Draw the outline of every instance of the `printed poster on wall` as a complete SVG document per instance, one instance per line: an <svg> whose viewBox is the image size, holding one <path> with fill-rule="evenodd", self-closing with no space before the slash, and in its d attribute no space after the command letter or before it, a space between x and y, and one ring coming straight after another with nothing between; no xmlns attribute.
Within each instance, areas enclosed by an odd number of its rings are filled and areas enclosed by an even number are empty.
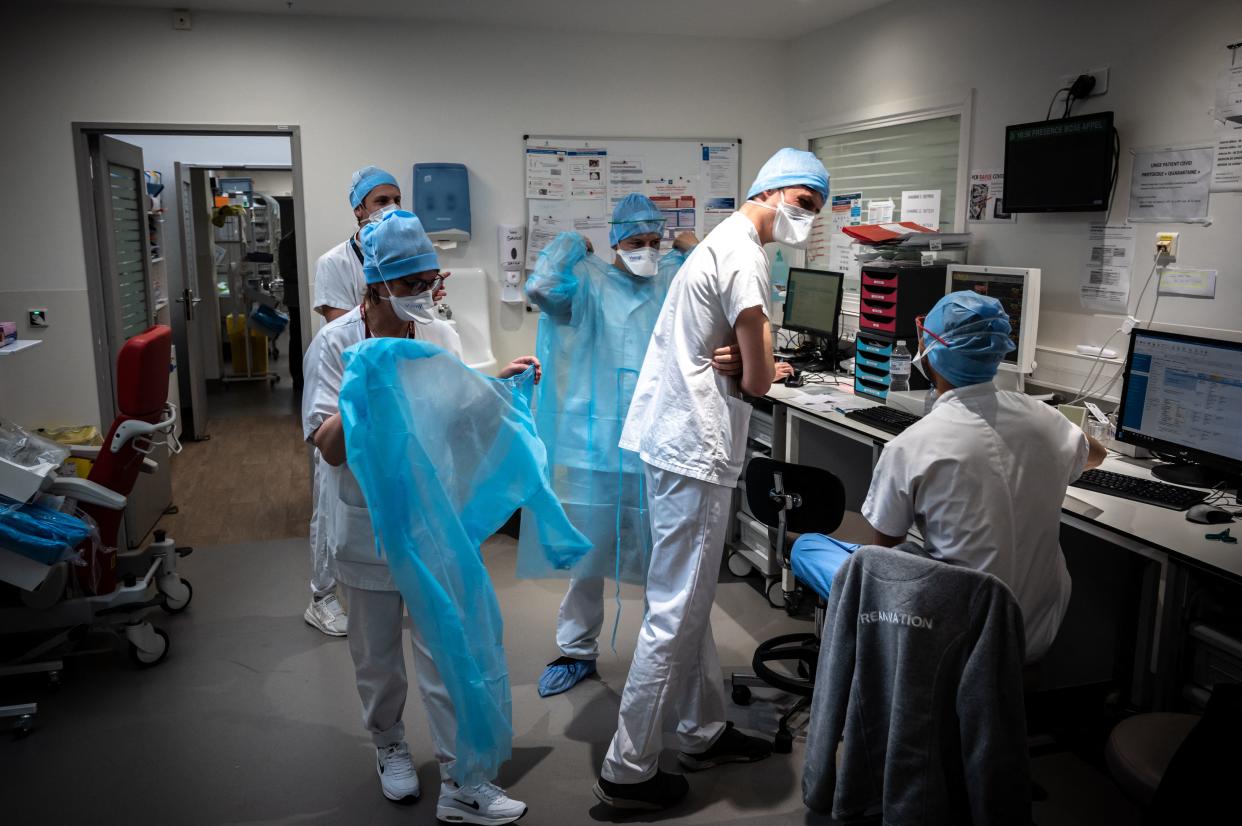
<svg viewBox="0 0 1242 826"><path fill-rule="evenodd" d="M1004 174L1002 169L983 169L970 171L969 198L967 206L967 220L978 223L999 222L1014 223L1015 215L1004 211L1003 200Z"/></svg>
<svg viewBox="0 0 1242 826"><path fill-rule="evenodd" d="M564 199L566 195L566 153L564 149L549 147L527 147L526 152L526 198L531 199Z"/></svg>
<svg viewBox="0 0 1242 826"><path fill-rule="evenodd" d="M1213 168L1213 147L1207 146L1196 148L1135 151L1130 193L1129 222L1159 222L1204 223L1208 221L1209 192Z"/></svg>
<svg viewBox="0 0 1242 826"><path fill-rule="evenodd" d="M1234 42L1226 45L1223 63L1217 78L1215 116L1217 120L1224 121L1237 126L1242 126L1242 42Z"/></svg>
<svg viewBox="0 0 1242 826"><path fill-rule="evenodd" d="M1089 246L1088 261L1084 271L1084 279L1080 289L1080 301L1083 308L1092 311L1113 314L1126 315L1130 289L1131 269L1136 247L1136 228L1131 226L1108 226L1100 224L1094 224L1089 227Z"/></svg>
<svg viewBox="0 0 1242 826"><path fill-rule="evenodd" d="M831 204L829 242L829 270L843 273L847 283L860 277L860 266L857 260L858 244L841 231L848 226L859 226L862 222L862 192L832 195Z"/></svg>
<svg viewBox="0 0 1242 826"><path fill-rule="evenodd" d="M939 230L940 220L941 190L902 191L901 222L912 222L932 230Z"/></svg>
<svg viewBox="0 0 1242 826"><path fill-rule="evenodd" d="M1215 149L1212 180L1210 188L1212 192L1242 192L1242 128L1234 128L1222 127L1218 132Z"/></svg>
<svg viewBox="0 0 1242 826"><path fill-rule="evenodd" d="M569 187L569 198L577 200L601 200L605 198L607 184L604 165L607 158L607 151L603 149L569 149L566 154L566 165L568 169Z"/></svg>

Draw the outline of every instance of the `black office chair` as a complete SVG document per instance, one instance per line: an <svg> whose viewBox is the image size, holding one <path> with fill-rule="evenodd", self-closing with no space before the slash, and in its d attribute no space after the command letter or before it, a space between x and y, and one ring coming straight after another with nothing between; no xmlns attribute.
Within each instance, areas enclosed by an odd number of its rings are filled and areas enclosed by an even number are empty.
<svg viewBox="0 0 1242 826"><path fill-rule="evenodd" d="M796 613L802 591L791 573L787 532L830 534L840 526L845 512L845 492L843 484L834 474L820 468L781 462L765 458L754 458L748 465L745 476L747 504L754 517L775 531L775 552L782 568L782 587L787 611ZM781 717L775 737L774 751L788 754L792 749L793 736L789 728L789 719L809 706L814 684L823 618L824 602L816 596L815 632L780 635L759 644L752 660L753 674L734 673L731 677L733 702L746 706L751 700L750 687L772 687L797 696L799 701ZM789 663L793 668L778 670L771 667L777 663Z"/></svg>

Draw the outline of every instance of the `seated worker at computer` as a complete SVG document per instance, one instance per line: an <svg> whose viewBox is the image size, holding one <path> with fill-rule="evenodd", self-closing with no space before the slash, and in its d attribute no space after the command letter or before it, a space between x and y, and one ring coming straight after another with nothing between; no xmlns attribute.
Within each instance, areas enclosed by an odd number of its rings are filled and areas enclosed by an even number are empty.
<svg viewBox="0 0 1242 826"><path fill-rule="evenodd" d="M1052 408L1021 393L998 390L992 381L1005 354L1013 349L1008 318L999 300L967 291L949 293L938 302L919 327L919 353L914 362L934 386L934 403L927 415L890 441L882 451L862 513L875 531L874 543L892 547L904 541L911 526L917 525L931 557L989 572L1003 581L1015 595L1024 618L1027 663L1042 659L1056 636L1069 601L1071 582L1059 544L1060 512L1067 486L1086 469L1102 463L1106 448ZM794 555L828 548L837 557L842 544L821 535L806 534L794 544Z"/></svg>

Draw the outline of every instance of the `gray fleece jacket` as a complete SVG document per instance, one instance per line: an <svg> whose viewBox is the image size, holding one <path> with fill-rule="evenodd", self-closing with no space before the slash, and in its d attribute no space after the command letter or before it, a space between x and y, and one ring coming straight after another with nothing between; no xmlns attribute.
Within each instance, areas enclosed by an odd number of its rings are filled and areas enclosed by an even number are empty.
<svg viewBox="0 0 1242 826"><path fill-rule="evenodd" d="M1030 785L1022 679L1024 635L1020 610L1008 588L995 576L923 557L916 545L894 549L870 546L858 549L835 575L828 604L813 699L802 794L809 808L841 820L880 813L885 826L1022 825L1031 824Z"/></svg>

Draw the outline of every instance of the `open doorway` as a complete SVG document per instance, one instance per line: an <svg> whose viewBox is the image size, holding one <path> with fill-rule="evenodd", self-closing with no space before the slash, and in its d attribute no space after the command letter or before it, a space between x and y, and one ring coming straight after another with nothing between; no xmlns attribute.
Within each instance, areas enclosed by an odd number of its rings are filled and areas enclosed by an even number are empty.
<svg viewBox="0 0 1242 826"><path fill-rule="evenodd" d="M142 478L127 507L126 540L135 547L157 524L183 541L201 544L262 537L268 528L280 536L303 534L309 515L309 482L299 423L301 360L312 328L300 298L309 294L298 128L292 127L184 126L92 123L74 125L98 379L101 421L107 424L114 416L116 355L126 339L155 323L172 327L175 348L168 397L178 408L185 451L178 457L153 455L162 471Z"/></svg>

